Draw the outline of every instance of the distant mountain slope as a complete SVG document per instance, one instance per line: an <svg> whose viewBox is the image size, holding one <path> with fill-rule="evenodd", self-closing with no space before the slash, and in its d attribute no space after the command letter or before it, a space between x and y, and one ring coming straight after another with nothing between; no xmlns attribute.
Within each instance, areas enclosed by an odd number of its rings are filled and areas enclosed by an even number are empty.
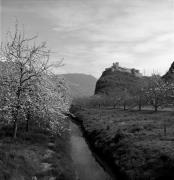
<svg viewBox="0 0 174 180"><path fill-rule="evenodd" d="M63 74L64 77L70 89L70 94L71 92L72 97L81 97L94 95L94 92L97 79L94 77L90 75L83 74L77 73L73 73L71 74Z"/></svg>
<svg viewBox="0 0 174 180"><path fill-rule="evenodd" d="M102 75L96 83L95 94L102 94L111 95L114 93L120 93L126 89L128 90L130 94L134 93L135 88L140 84L140 82L145 80L146 78L141 75L138 70L134 69L128 69L120 67L119 67L118 63L114 63L112 67L108 68L106 68Z"/></svg>
<svg viewBox="0 0 174 180"><path fill-rule="evenodd" d="M174 62L173 62L170 67L166 74L163 76L162 77L165 81L170 82L174 82Z"/></svg>

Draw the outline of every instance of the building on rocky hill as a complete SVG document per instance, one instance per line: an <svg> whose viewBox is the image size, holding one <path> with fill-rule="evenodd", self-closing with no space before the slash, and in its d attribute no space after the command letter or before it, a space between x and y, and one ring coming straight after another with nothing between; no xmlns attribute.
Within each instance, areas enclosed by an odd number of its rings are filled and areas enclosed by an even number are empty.
<svg viewBox="0 0 174 180"><path fill-rule="evenodd" d="M108 71L113 72L118 71L130 73L138 77L141 77L142 75L139 70L133 68L129 69L131 68L124 68L119 66L119 62L115 62L117 63L113 63L113 64L110 68L106 68L105 71Z"/></svg>

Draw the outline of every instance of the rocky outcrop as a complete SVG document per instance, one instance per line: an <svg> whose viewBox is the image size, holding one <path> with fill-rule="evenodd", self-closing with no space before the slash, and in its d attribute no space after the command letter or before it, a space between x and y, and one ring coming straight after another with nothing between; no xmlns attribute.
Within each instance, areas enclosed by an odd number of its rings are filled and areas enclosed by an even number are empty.
<svg viewBox="0 0 174 180"><path fill-rule="evenodd" d="M174 81L174 62L173 62L170 67L167 73L162 77L165 81L170 82Z"/></svg>
<svg viewBox="0 0 174 180"><path fill-rule="evenodd" d="M118 93L119 93L125 90L125 89L129 91L130 94L132 94L137 86L138 86L140 81L142 81L146 77L134 75L136 74L132 72L139 71L132 69L132 70L120 67L117 66L117 68L115 68L113 67L105 69L105 70L102 74L98 81L97 81L95 90L95 94L102 94L109 95L113 93L113 92ZM129 70L131 71L128 71Z"/></svg>

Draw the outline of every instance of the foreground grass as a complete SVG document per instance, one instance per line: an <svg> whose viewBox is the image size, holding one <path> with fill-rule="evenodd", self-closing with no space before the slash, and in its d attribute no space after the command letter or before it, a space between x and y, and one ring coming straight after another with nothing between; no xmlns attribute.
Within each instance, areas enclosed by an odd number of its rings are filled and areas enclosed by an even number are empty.
<svg viewBox="0 0 174 180"><path fill-rule="evenodd" d="M15 141L8 137L8 131L1 128L0 139L0 179L3 180L75 180L75 175L74 175L72 162L69 154L69 145L68 134L61 137L59 136L55 137L48 133L48 132L37 129L28 133L20 132L18 135L18 139Z"/></svg>
<svg viewBox="0 0 174 180"><path fill-rule="evenodd" d="M174 112L159 112L155 113L151 111L144 111L140 112L136 111L127 111L107 109L81 109L81 110L72 111L80 121L81 120L85 130L89 139L97 150L109 160L107 161L112 161L113 167L117 167L126 175L128 179L174 179Z"/></svg>

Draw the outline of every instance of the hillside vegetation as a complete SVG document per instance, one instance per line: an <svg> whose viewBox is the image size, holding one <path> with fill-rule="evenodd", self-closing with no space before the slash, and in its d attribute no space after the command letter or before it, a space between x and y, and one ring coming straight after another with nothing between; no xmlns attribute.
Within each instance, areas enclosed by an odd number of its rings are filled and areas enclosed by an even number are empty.
<svg viewBox="0 0 174 180"><path fill-rule="evenodd" d="M126 89L131 93L133 93L134 89L136 89L137 88L141 80L142 81L146 79L141 77L137 77L132 74L125 72L116 71L114 72L103 72L102 76L99 79L96 84L95 94L104 94L108 95L113 94L114 91L116 93L114 94L119 94Z"/></svg>
<svg viewBox="0 0 174 180"><path fill-rule="evenodd" d="M172 83L174 80L174 62L173 62L170 67L168 71L167 71L165 75L162 76L162 80L163 79L168 82Z"/></svg>

